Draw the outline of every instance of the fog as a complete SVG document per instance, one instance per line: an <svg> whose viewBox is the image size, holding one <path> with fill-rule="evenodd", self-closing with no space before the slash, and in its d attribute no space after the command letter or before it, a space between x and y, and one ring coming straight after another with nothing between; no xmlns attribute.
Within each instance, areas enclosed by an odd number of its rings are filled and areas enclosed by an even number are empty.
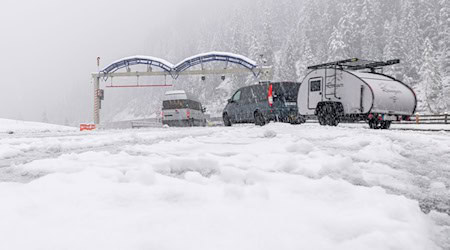
<svg viewBox="0 0 450 250"><path fill-rule="evenodd" d="M191 39L189 30L203 22L212 21L226 9L231 6L233 1L183 0L168 0L164 1L148 0L131 0L127 1L109 0L90 1L86 0L70 1L47 0L35 1L21 1L3 0L0 9L0 30L1 34L0 45L0 117L16 119L42 121L46 115L50 122L57 123L87 121L92 121L92 108L93 90L91 82L90 73L97 70L96 57L101 56L101 66L105 66L111 62L122 57L139 54L166 57L158 48L166 44L167 37L178 37L180 45L184 39ZM176 60L184 56L173 53L169 60Z"/></svg>
<svg viewBox="0 0 450 250"><path fill-rule="evenodd" d="M450 75L448 1L380 0L347 0L343 1L325 0L168 0L164 1L146 0L135 0L59 1L55 0L27 1L2 0L0 10L0 118L30 120L75 125L79 122L93 122L93 87L91 81L91 73L97 71L96 58L101 56L101 67L107 66L111 62L123 57L140 54L160 57L175 63L194 54L214 50L229 51L257 59L262 53L269 65L274 66L274 80L301 81L306 73L308 65L356 57L374 60L401 59L401 64L387 69L387 73L411 86L418 96L418 111L426 113L442 113L450 109ZM160 97L166 89L107 89L101 111L102 121L109 121L151 116L160 112ZM233 75L223 82L217 75L202 81L197 77L186 77L178 80L175 87L197 94L199 99L212 116L220 116L227 99L238 88L255 82L252 76L239 78ZM158 79L153 78L147 83L158 83Z"/></svg>

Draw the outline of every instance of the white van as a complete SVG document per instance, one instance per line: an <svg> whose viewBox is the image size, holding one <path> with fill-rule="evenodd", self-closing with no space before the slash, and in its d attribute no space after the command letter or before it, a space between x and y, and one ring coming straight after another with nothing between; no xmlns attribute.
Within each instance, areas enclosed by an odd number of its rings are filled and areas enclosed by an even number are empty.
<svg viewBox="0 0 450 250"><path fill-rule="evenodd" d="M163 100L162 107L162 124L170 126L179 126L183 127L190 126L206 126L206 118L204 113L206 109L202 107L201 103L190 96L186 92L182 90L177 90L175 91L170 91L166 92Z"/></svg>

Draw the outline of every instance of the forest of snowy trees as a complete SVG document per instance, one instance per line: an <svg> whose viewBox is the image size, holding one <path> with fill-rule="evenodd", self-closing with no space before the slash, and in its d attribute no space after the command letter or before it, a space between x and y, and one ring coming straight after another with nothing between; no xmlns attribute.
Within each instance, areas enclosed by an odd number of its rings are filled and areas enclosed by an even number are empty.
<svg viewBox="0 0 450 250"><path fill-rule="evenodd" d="M151 45L156 55L174 62L197 53L212 51L228 51L244 55L257 60L262 53L268 65L274 65L275 71L274 80L301 81L305 75L307 65L354 57L372 60L384 60L397 58L401 59L401 64L386 68L384 72L398 78L414 88L419 100L418 111L424 113L442 113L450 110L450 1L445 0L269 0L244 2L230 11L214 20L206 19L190 30L190 37L182 37L176 32L169 33L160 43ZM199 99L207 105L213 113L221 111L231 91L241 86L255 82L250 76L245 78L234 76L223 82L217 77L210 77L203 83L196 77L187 77L179 80L177 87L199 94ZM159 107L155 101L156 107L148 108L139 112L156 112ZM151 98L147 94L137 97L155 100L160 98Z"/></svg>

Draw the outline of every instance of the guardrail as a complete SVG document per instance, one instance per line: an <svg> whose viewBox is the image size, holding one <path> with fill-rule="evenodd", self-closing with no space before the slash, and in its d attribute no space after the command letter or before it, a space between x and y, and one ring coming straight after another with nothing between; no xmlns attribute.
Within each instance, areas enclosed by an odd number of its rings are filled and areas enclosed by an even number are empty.
<svg viewBox="0 0 450 250"><path fill-rule="evenodd" d="M394 121L394 123L399 124L450 124L450 114L437 114L433 115L427 114L417 114L413 116L412 115L409 121ZM134 121L129 121L128 124L132 123L131 124L131 128L135 128L158 127L162 127L160 119L153 118L149 119ZM223 125L222 117L211 117L208 120L208 126L219 126ZM318 122L315 118L306 120L309 123L316 123ZM365 121L361 121L358 123L365 123Z"/></svg>
<svg viewBox="0 0 450 250"><path fill-rule="evenodd" d="M410 121L402 121L399 123L408 124L450 124L450 118L448 114L436 114L432 115L428 114L427 115L423 114L416 114L415 116L411 116Z"/></svg>
<svg viewBox="0 0 450 250"><path fill-rule="evenodd" d="M450 124L450 115L448 114L433 114L435 115L427 114L417 114L413 116L411 116L409 121L394 121L394 123L401 124ZM219 117L211 117L210 121L221 122L223 118ZM311 118L306 121L309 123L314 123L318 122L316 118ZM357 123L364 123L367 121L361 121L359 122L354 122Z"/></svg>
<svg viewBox="0 0 450 250"><path fill-rule="evenodd" d="M162 126L160 122L156 121L132 121L131 123L131 127L132 129L137 128L141 128L156 127L160 127Z"/></svg>

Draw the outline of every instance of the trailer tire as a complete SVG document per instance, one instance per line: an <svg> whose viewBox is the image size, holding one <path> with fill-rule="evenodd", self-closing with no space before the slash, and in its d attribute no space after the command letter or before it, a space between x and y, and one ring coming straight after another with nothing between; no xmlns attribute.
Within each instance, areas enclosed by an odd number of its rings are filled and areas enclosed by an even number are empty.
<svg viewBox="0 0 450 250"><path fill-rule="evenodd" d="M338 117L334 116L330 116L329 118L328 125L333 126L338 126L339 122L339 121Z"/></svg>
<svg viewBox="0 0 450 250"><path fill-rule="evenodd" d="M390 121L382 121L381 124L381 129L389 129L391 125L392 122Z"/></svg>
<svg viewBox="0 0 450 250"><path fill-rule="evenodd" d="M391 125L392 122L390 121L381 121L374 119L372 119L368 121L369 127L372 129L389 129Z"/></svg>
<svg viewBox="0 0 450 250"><path fill-rule="evenodd" d="M369 120L368 119L368 124L371 129L376 129L377 127L377 121L373 119Z"/></svg>
<svg viewBox="0 0 450 250"><path fill-rule="evenodd" d="M325 110L326 106L327 105L321 105L317 107L317 112L316 110L317 117L319 124L323 126L327 125L326 114Z"/></svg>
<svg viewBox="0 0 450 250"><path fill-rule="evenodd" d="M322 103L321 105L317 107L317 115L320 126L321 125L337 126L339 124L340 120L340 115L342 112L342 108L340 108L339 103Z"/></svg>

